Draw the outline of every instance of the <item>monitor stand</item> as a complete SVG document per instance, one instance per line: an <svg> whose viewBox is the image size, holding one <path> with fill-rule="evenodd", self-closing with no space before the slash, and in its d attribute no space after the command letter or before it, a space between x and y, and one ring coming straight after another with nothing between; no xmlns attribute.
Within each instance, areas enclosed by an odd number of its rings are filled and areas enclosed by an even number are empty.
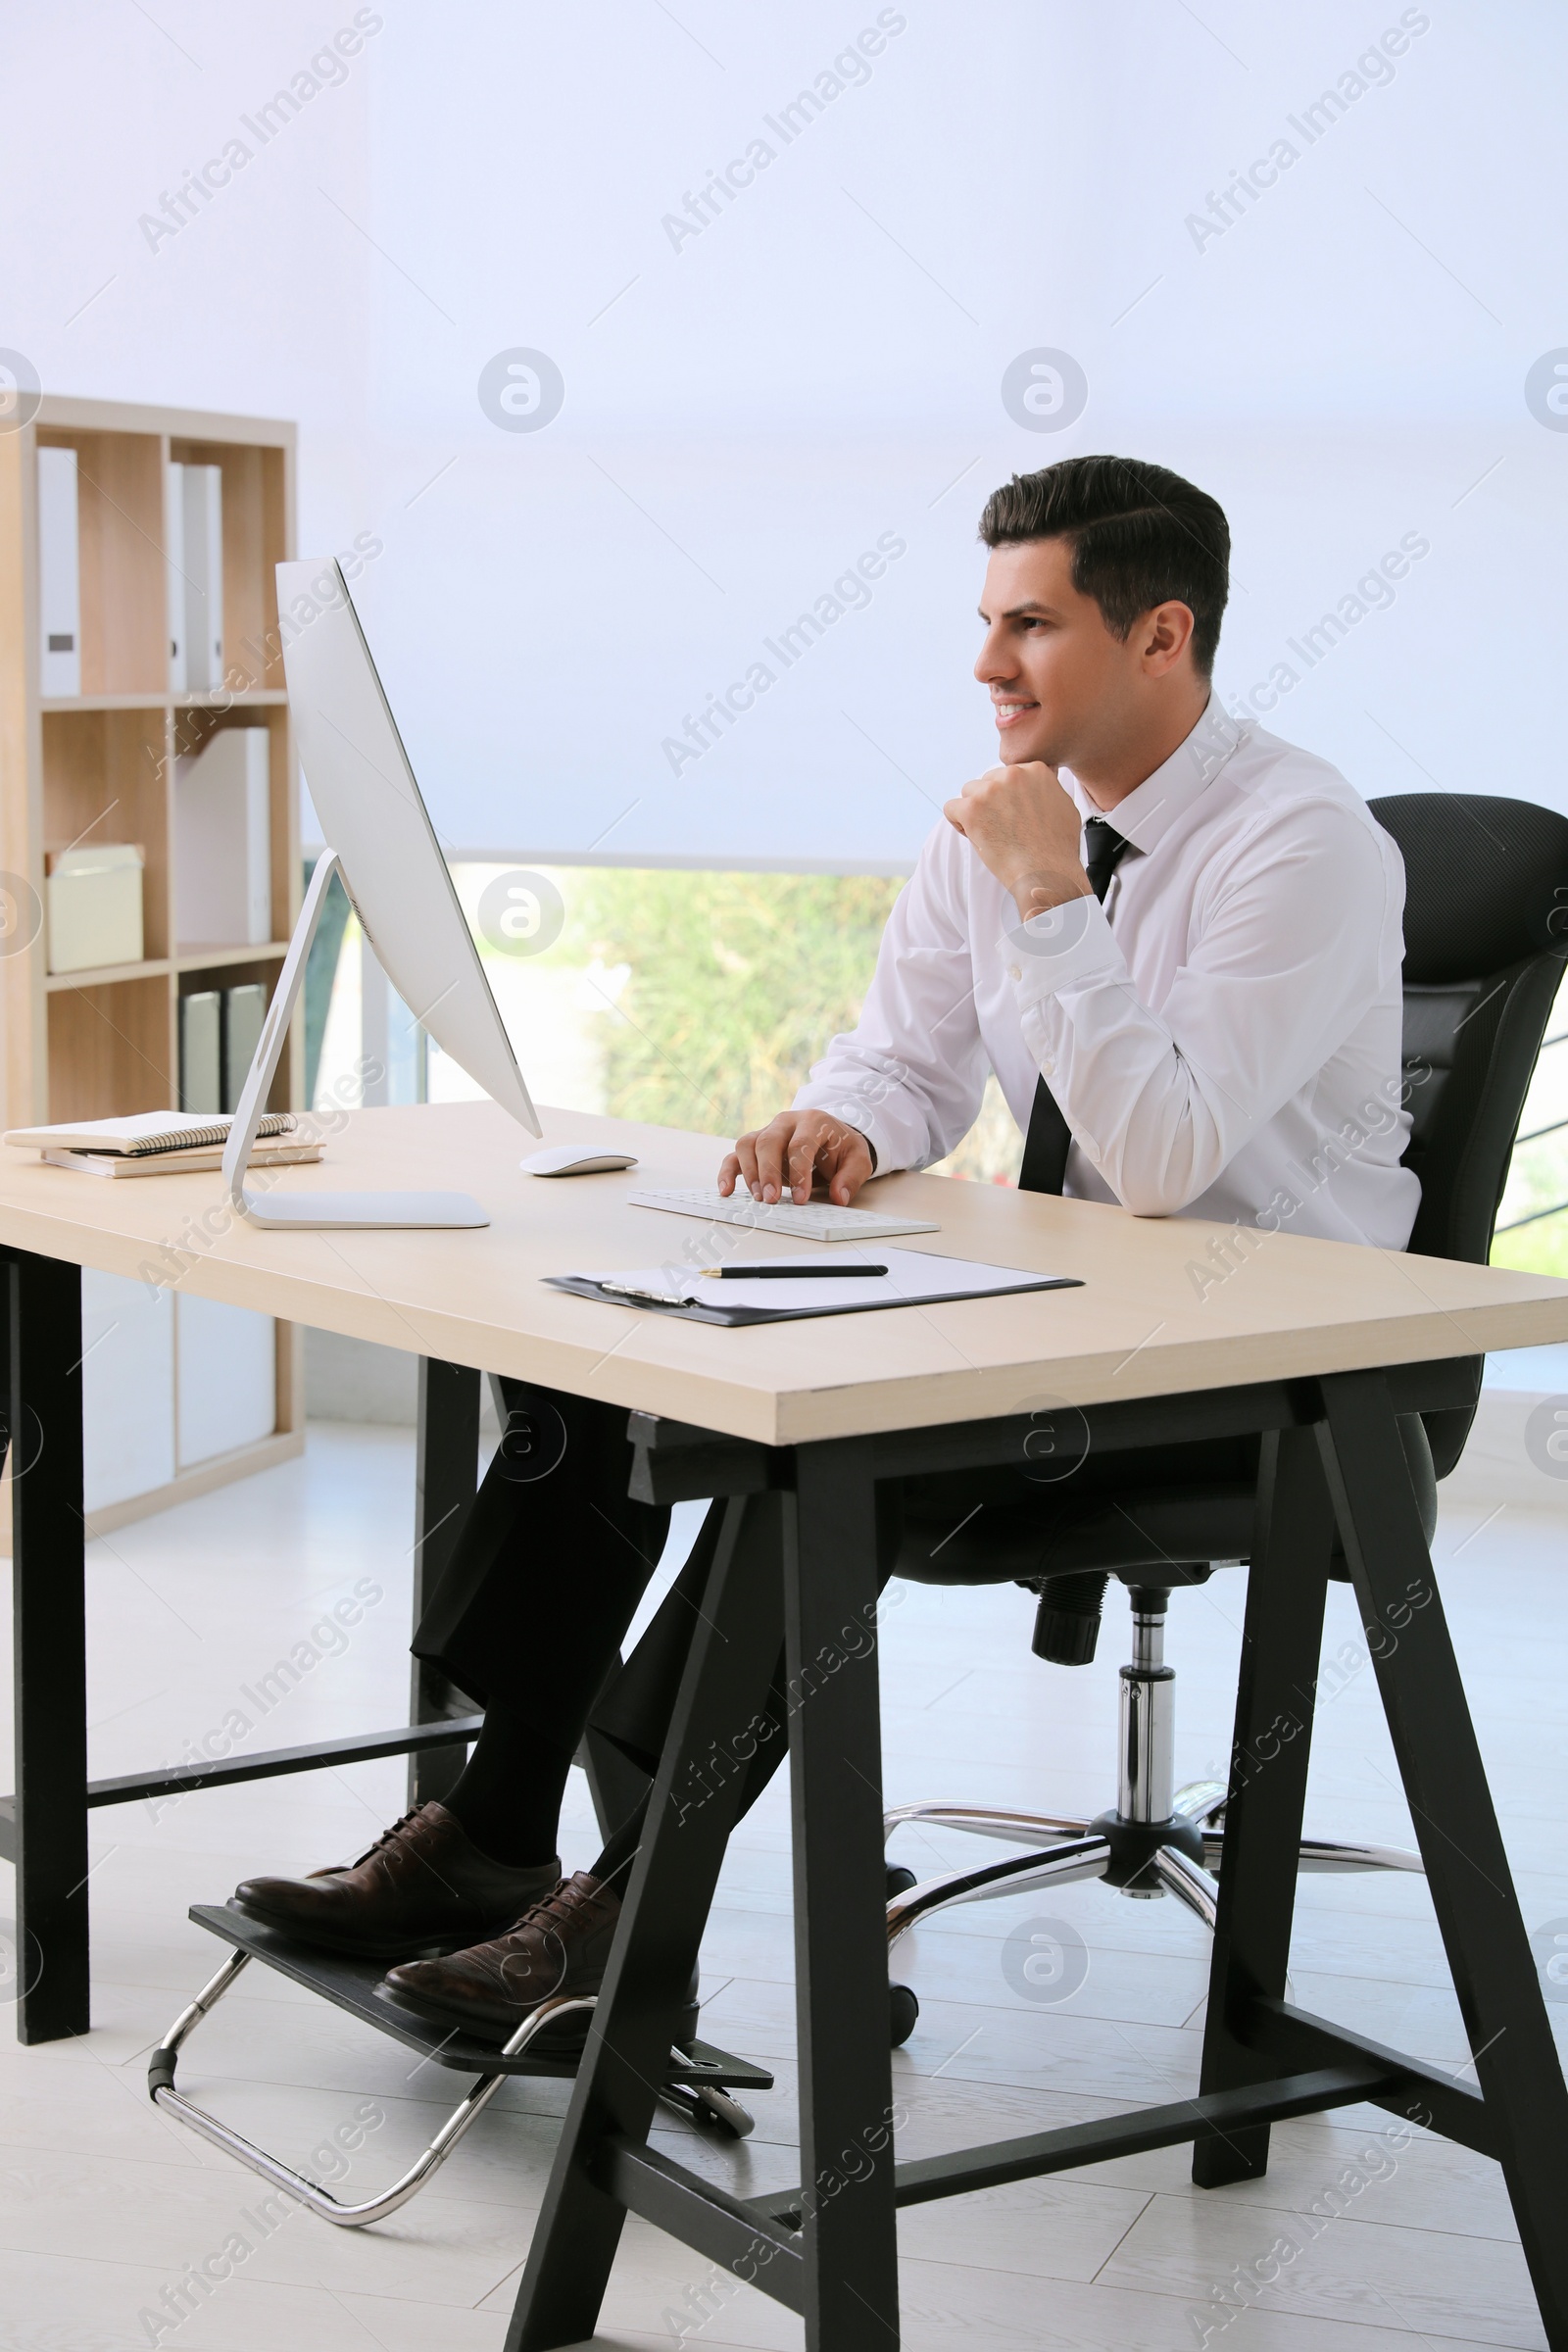
<svg viewBox="0 0 1568 2352"><path fill-rule="evenodd" d="M310 949L319 923L328 886L339 865L337 854L328 850L316 865L233 1119L224 1152L223 1174L233 1207L253 1225L276 1229L476 1228L490 1223L487 1212L467 1194L440 1192L297 1192L270 1198L247 1192L244 1179L304 980Z"/></svg>

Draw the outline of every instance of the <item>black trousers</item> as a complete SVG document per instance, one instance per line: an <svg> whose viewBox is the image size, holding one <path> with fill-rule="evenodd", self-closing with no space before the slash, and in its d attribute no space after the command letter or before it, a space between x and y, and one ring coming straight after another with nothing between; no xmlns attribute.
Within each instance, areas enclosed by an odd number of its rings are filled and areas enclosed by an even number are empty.
<svg viewBox="0 0 1568 2352"><path fill-rule="evenodd" d="M658 1764L718 1541L721 1505L712 1506L682 1570L624 1666L616 1666L622 1641L667 1541L670 1511L632 1500L627 1493L632 1463L625 1409L505 1379L508 1424L450 1561L416 1632L412 1647L480 1704L524 1715L538 1738L569 1756L592 1721L651 1779ZM754 1801L787 1749L788 1695L781 1653L767 1710L768 1731L750 1765L743 1804ZM881 1579L892 1573L897 1537L890 1519ZM846 1639L864 1645L869 1628L846 1630Z"/></svg>
<svg viewBox="0 0 1568 2352"><path fill-rule="evenodd" d="M569 1756L592 1721L650 1780L657 1767L714 1557L722 1505L712 1505L683 1568L624 1666L616 1666L621 1643L666 1543L671 1512L635 1501L627 1493L633 1458L624 1406L610 1406L524 1383L502 1381L509 1421L450 1562L415 1635L412 1647L483 1707L500 1706L527 1718L536 1736ZM742 1809L754 1801L786 1751L790 1700L781 1652L766 1711L767 1730L748 1767ZM893 1571L898 1533L891 1512L880 1547L883 1583ZM864 1646L872 1628L845 1628L845 1642Z"/></svg>
<svg viewBox="0 0 1568 2352"><path fill-rule="evenodd" d="M627 1493L632 1463L626 1410L510 1380L501 1383L509 1412L506 1428L446 1570L413 1638L414 1654L432 1663L481 1705L526 1714L537 1736L568 1753L574 1749L667 1540L670 1510L634 1502Z"/></svg>
<svg viewBox="0 0 1568 2352"><path fill-rule="evenodd" d="M668 1539L669 1510L633 1501L627 1491L632 1462L625 1410L507 1380L509 1423L445 1575L415 1636L413 1647L481 1704L525 1714L537 1736L570 1756L591 1722L651 1779L657 1767L717 1544L721 1505L712 1505L687 1561L627 1661L617 1667L620 1644ZM1070 1496L1076 1505L1126 1489L1126 1458L1084 1461L1063 1487L1046 1488L1008 1468L891 1483L878 1490L877 1528L880 1583L899 1571L924 1582L968 1583L956 1545L932 1550L926 1534L991 1509L1040 1515L1043 1551L1049 1551L1049 1526ZM1250 1439L1172 1447L1139 1459L1141 1473L1161 1472L1161 1483L1255 1477L1257 1443ZM755 1800L787 1751L788 1716L801 1697L787 1689L781 1653L742 1792L742 1811ZM875 1629L846 1625L838 1639L848 1655L860 1654Z"/></svg>

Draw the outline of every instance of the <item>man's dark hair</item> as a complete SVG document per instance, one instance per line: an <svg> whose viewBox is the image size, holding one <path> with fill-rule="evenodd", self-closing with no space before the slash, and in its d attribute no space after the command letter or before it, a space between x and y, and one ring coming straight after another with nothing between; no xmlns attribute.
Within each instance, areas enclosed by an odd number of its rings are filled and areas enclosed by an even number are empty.
<svg viewBox="0 0 1568 2352"><path fill-rule="evenodd" d="M1179 475L1155 464L1110 456L1078 456L1012 480L990 496L980 521L980 537L990 548L1063 536L1072 542L1072 583L1079 593L1095 600L1110 632L1125 641L1138 617L1167 600L1186 604L1194 613L1193 660L1204 678L1211 670L1228 594L1229 527L1218 502Z"/></svg>

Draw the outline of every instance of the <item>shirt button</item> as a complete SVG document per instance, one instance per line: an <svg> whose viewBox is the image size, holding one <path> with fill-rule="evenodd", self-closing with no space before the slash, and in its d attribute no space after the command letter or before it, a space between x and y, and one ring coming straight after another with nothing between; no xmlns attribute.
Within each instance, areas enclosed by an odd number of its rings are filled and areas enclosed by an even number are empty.
<svg viewBox="0 0 1568 2352"><path fill-rule="evenodd" d="M1049 1077L1054 1074L1056 1066L1054 1060L1048 1057L1041 1062L1040 1067L1043 1075Z"/></svg>
<svg viewBox="0 0 1568 2352"><path fill-rule="evenodd" d="M1012 981L1017 982L1021 980L1021 967L1015 963L1008 966L1008 975Z"/></svg>

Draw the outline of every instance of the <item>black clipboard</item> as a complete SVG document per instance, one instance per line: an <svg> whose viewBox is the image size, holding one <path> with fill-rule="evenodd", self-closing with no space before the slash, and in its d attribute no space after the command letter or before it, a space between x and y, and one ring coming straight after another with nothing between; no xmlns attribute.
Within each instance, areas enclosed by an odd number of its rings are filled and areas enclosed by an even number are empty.
<svg viewBox="0 0 1568 2352"><path fill-rule="evenodd" d="M1009 1285L1005 1290L983 1292L970 1291L907 1298L848 1300L842 1305L768 1308L753 1306L719 1307L693 1303L684 1305L606 1291L601 1283L582 1276L542 1277L551 1286L603 1303L639 1309L688 1322L732 1327L769 1325L781 1322L957 1302L983 1298L1008 1298L1063 1288L1084 1287L1079 1277L1045 1276Z"/></svg>

